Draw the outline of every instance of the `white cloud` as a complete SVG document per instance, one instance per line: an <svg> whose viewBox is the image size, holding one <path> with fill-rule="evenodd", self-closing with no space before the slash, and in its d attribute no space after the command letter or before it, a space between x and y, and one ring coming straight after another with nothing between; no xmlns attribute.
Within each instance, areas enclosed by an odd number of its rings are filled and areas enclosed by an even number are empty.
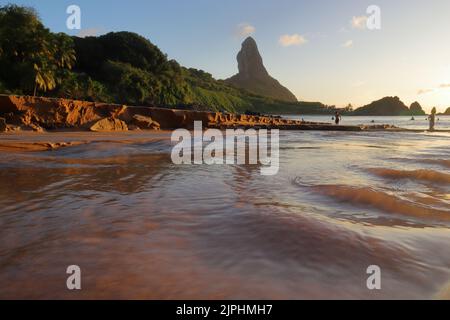
<svg viewBox="0 0 450 320"><path fill-rule="evenodd" d="M365 29L367 25L367 21L368 17L366 16L354 16L351 21L350 23L351 23L352 28L357 29Z"/></svg>
<svg viewBox="0 0 450 320"><path fill-rule="evenodd" d="M294 34L290 35L286 34L287 35L282 35L279 40L279 42L282 46L286 47L291 46L297 46L305 44L307 41L307 39L303 36L298 34Z"/></svg>
<svg viewBox="0 0 450 320"><path fill-rule="evenodd" d="M432 88L421 89L416 93L419 95L427 94L433 92L438 91L442 89L446 89L450 88L450 83L443 83L436 87Z"/></svg>
<svg viewBox="0 0 450 320"><path fill-rule="evenodd" d="M85 28L87 29L82 29L78 32L77 36L81 38L83 38L93 36L93 37L98 36L102 33L102 30L98 28Z"/></svg>
<svg viewBox="0 0 450 320"><path fill-rule="evenodd" d="M238 25L237 28L236 32L237 36L242 37L246 37L250 36L255 33L256 29L253 25L246 23L242 23Z"/></svg>
<svg viewBox="0 0 450 320"><path fill-rule="evenodd" d="M341 47L349 48L353 46L353 40L349 40L347 41L341 45L343 46Z"/></svg>
<svg viewBox="0 0 450 320"><path fill-rule="evenodd" d="M430 93L434 91L434 89L421 89L416 93L419 95Z"/></svg>

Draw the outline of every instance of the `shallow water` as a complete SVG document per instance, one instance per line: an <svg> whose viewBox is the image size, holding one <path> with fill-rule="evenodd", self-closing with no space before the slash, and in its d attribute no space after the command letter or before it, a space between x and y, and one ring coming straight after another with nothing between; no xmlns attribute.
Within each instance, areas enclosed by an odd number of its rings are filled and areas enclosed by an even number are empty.
<svg viewBox="0 0 450 320"><path fill-rule="evenodd" d="M397 133L307 132L286 131L280 133L280 170L277 176L261 176L259 166L173 165L170 159L171 146L167 139L147 142L135 140L133 134L116 135L111 139L49 152L0 153L0 298L90 298L208 299L273 298L277 299L324 298L449 298L450 270L450 134ZM74 293L66 289L66 268L74 263L82 269L82 290ZM382 290L370 291L366 286L368 265L379 265L382 272Z"/></svg>
<svg viewBox="0 0 450 320"><path fill-rule="evenodd" d="M341 125L358 125L362 124L366 125L387 124L394 125L403 128L419 130L427 130L429 126L428 116L397 116L393 117L385 116L342 116ZM332 116L310 115L301 116L291 115L283 117L292 119L321 122L332 122ZM445 116L437 115L435 129L440 130L450 130L450 116Z"/></svg>

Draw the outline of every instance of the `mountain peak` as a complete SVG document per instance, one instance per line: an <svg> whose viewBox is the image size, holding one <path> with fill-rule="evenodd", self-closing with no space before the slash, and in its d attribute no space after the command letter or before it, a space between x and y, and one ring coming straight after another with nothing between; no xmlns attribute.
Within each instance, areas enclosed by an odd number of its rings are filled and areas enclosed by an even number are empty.
<svg viewBox="0 0 450 320"><path fill-rule="evenodd" d="M247 44L252 44L256 45L256 42L252 36L248 36L243 42L242 44L243 46Z"/></svg>
<svg viewBox="0 0 450 320"><path fill-rule="evenodd" d="M293 102L297 101L296 97L286 88L281 85L278 81L270 76L263 63L263 61L256 42L253 37L248 37L243 41L241 49L237 56L238 67L239 73L225 81L235 86L246 89L260 95L274 98L280 100Z"/></svg>
<svg viewBox="0 0 450 320"><path fill-rule="evenodd" d="M248 37L242 44L241 51L238 53L237 58L239 73L242 77L247 78L260 78L270 76L264 66L262 58L259 52L258 47L256 41L252 37Z"/></svg>

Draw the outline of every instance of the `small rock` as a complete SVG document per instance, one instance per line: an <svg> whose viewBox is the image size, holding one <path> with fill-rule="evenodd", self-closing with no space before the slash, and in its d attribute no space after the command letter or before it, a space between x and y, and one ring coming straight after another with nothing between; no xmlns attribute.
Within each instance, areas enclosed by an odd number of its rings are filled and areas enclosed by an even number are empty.
<svg viewBox="0 0 450 320"><path fill-rule="evenodd" d="M45 132L45 130L41 127L38 125L31 123L30 124L17 126L8 126L9 131L32 131L40 133Z"/></svg>
<svg viewBox="0 0 450 320"><path fill-rule="evenodd" d="M128 124L128 129L131 131L140 131L141 129L137 126L133 124L129 125Z"/></svg>
<svg viewBox="0 0 450 320"><path fill-rule="evenodd" d="M91 125L90 130L95 132L114 131L128 131L128 128L126 123L119 119L113 118L105 118L98 121L92 126Z"/></svg>
<svg viewBox="0 0 450 320"><path fill-rule="evenodd" d="M34 132L38 132L41 133L46 131L40 126L32 123L32 125L31 123L28 127L34 131Z"/></svg>
<svg viewBox="0 0 450 320"><path fill-rule="evenodd" d="M7 130L6 120L4 118L0 118L0 132L6 132Z"/></svg>
<svg viewBox="0 0 450 320"><path fill-rule="evenodd" d="M6 130L6 132L10 132L21 131L21 127L19 126L8 124Z"/></svg>
<svg viewBox="0 0 450 320"><path fill-rule="evenodd" d="M152 118L137 114L133 116L133 121L132 119L133 124L140 128L141 129L160 130L160 124L152 119Z"/></svg>

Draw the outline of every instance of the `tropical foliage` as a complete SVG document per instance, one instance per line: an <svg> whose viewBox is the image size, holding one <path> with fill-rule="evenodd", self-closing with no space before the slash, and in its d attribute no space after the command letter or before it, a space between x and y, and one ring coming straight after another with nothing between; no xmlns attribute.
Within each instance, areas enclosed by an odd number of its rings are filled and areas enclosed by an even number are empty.
<svg viewBox="0 0 450 320"><path fill-rule="evenodd" d="M71 37L65 34L54 34L44 27L34 9L10 5L0 7L0 91L4 93L12 92L18 94L38 94L75 99L137 105L151 105L208 110L235 112L247 111L265 113L329 113L333 110L319 103L287 103L256 95L242 89L232 87L219 80L214 79L211 74L198 70L181 67L177 62L168 58L159 48L143 37L131 32L114 32L98 37Z"/></svg>
<svg viewBox="0 0 450 320"><path fill-rule="evenodd" d="M36 94L37 90L44 92L50 91L56 88L61 79L61 72L65 69L71 69L76 59L72 39L68 36L64 34L54 34L42 25L36 13L33 9L21 7L14 5L9 5L0 8L0 57L1 79L7 85L13 89L18 89L23 92Z"/></svg>

